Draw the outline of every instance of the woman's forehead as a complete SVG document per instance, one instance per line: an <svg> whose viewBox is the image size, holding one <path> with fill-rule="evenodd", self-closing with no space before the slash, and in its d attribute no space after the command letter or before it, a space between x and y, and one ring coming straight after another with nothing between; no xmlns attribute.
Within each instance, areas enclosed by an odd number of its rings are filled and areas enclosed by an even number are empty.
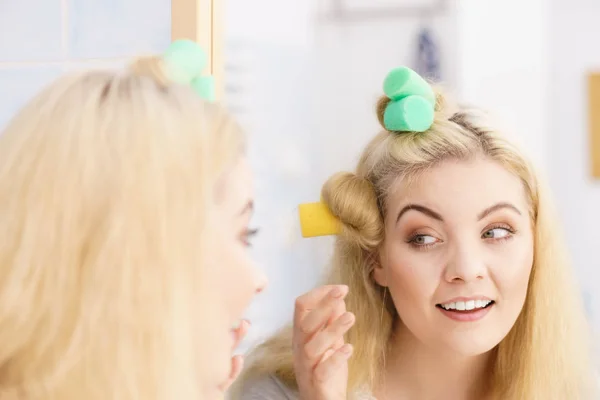
<svg viewBox="0 0 600 400"><path fill-rule="evenodd" d="M454 210L469 209L476 213L485 208L500 202L514 203L520 207L526 207L527 201L521 180L498 163L488 159L477 159L466 161L448 161L426 170L419 174L416 179L400 180L393 185L391 190L387 197L387 208L392 213L407 204L415 203L422 204L442 212L450 212Z"/></svg>

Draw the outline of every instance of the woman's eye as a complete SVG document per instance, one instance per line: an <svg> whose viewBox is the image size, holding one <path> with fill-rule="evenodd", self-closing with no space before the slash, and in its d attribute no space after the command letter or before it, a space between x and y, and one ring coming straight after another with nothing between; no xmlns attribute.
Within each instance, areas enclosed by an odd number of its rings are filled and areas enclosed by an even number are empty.
<svg viewBox="0 0 600 400"><path fill-rule="evenodd" d="M511 233L508 229L504 228L494 228L487 231L483 234L483 238L486 239L499 239L504 238L510 235Z"/></svg>
<svg viewBox="0 0 600 400"><path fill-rule="evenodd" d="M417 235L410 241L414 244L419 245L428 245L433 244L437 242L437 240L435 237L428 235Z"/></svg>

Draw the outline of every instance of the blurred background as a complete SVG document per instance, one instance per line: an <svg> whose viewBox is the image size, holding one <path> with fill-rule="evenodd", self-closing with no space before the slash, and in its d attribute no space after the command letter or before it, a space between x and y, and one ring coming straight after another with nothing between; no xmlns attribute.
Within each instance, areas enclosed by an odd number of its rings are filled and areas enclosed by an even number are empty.
<svg viewBox="0 0 600 400"><path fill-rule="evenodd" d="M378 130L374 109L384 75L394 66L407 65L443 83L460 99L494 111L510 135L520 142L544 171L552 187L593 326L600 332L600 239L595 235L600 222L600 179L594 178L590 126L590 74L600 71L600 54L595 38L600 37L600 2L587 0L224 0L224 100L252 136L252 159L258 175L255 225L262 230L252 250L271 280L268 290L253 304L248 314L254 325L244 349L290 320L294 298L317 284L331 251L331 238L301 239L297 217L297 204L318 200L321 185L332 172L353 168L362 147ZM122 68L133 55L162 52L171 41L171 0L0 0L0 130L27 99L63 71L91 67Z"/></svg>

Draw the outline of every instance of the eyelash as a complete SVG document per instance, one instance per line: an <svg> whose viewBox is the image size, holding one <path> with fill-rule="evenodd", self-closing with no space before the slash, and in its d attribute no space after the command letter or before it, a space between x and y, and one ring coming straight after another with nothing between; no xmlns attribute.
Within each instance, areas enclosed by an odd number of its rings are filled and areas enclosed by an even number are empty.
<svg viewBox="0 0 600 400"><path fill-rule="evenodd" d="M423 251L428 249L438 244L439 242L440 241L436 241L432 243L422 244L417 244L416 241L418 238L430 236L432 235L420 234L415 234L407 240L407 243L412 247L417 250L421 250Z"/></svg>
<svg viewBox="0 0 600 400"><path fill-rule="evenodd" d="M506 224L495 224L486 229L486 230L484 234L495 229L502 229L508 232L509 233L505 236L500 238L496 238L488 239L496 242L503 242L509 240L513 238L516 232L517 231L510 226Z"/></svg>
<svg viewBox="0 0 600 400"><path fill-rule="evenodd" d="M259 232L259 229L246 229L242 234L242 242L245 246L250 247L252 246L251 241L251 239L255 237Z"/></svg>
<svg viewBox="0 0 600 400"><path fill-rule="evenodd" d="M508 225L504 224L497 224L491 226L486 229L482 235L495 229L502 229L507 231L509 233L505 236L500 238L495 238L487 239L497 243L503 242L513 238L517 231ZM414 234L407 242L410 246L418 250L426 250L438 244L439 239L432 243L422 244L417 244L416 240L421 237L434 236L425 234Z"/></svg>

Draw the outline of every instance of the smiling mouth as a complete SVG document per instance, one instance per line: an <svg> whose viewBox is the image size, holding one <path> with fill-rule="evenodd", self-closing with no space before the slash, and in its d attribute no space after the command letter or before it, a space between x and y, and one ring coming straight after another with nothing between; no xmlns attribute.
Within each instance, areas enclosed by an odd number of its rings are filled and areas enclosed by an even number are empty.
<svg viewBox="0 0 600 400"><path fill-rule="evenodd" d="M464 314L474 313L490 307L496 303L492 300L470 300L468 301L464 301L454 302L442 304L437 304L436 307L446 311L459 313Z"/></svg>

